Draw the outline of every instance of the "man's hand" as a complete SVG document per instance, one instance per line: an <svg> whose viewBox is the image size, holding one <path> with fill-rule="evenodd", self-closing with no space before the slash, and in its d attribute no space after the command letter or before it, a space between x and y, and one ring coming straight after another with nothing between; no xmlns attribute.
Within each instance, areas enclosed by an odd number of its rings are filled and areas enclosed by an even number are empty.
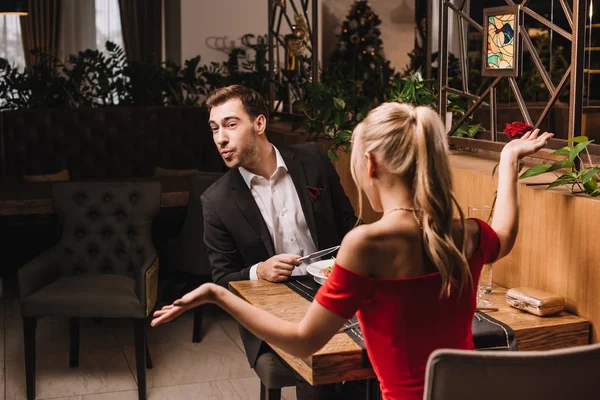
<svg viewBox="0 0 600 400"><path fill-rule="evenodd" d="M301 257L299 255L285 254L280 254L272 257L265 261L258 264L257 269L257 275L259 279L263 279L272 282L279 282L287 280L294 268L302 263L297 260Z"/></svg>

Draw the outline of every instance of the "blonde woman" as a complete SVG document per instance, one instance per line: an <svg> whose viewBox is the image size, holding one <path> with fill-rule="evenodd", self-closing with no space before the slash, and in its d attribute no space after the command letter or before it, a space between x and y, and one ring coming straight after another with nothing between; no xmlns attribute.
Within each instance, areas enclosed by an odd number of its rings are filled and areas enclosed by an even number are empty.
<svg viewBox="0 0 600 400"><path fill-rule="evenodd" d="M474 349L471 325L476 306L476 286L482 266L506 255L513 246L518 228L517 177L518 159L541 149L553 134L547 133L539 136L536 130L508 143L502 150L496 208L491 227L481 220L465 220L453 196L445 129L438 115L432 109L395 103L385 103L370 112L353 132L352 173L357 186L365 192L373 209L384 213L378 222L357 227L345 236L332 273L300 323L286 322L247 303L220 286L205 284L154 314L153 326L172 320L184 312L203 303L216 303L257 336L293 355L304 358L321 349L350 317L357 313L370 359L379 380L384 400L422 399L426 361L431 352L438 348ZM457 219L453 217L453 205L460 211Z"/></svg>

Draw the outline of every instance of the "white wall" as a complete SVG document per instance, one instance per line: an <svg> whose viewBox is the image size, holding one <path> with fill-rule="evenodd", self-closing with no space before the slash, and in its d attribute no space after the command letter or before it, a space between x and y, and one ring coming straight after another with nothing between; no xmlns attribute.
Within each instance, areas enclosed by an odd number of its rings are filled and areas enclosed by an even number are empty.
<svg viewBox="0 0 600 400"><path fill-rule="evenodd" d="M217 47L232 47L231 41L236 41L239 45L239 38L246 33L264 34L268 31L267 0L176 0L181 2L181 53L182 61L199 54L203 63L226 60L226 54ZM371 6L382 21L381 28L385 54L395 69L400 70L409 62L407 54L414 48L414 2L419 0L371 0ZM321 0L322 34L323 59L327 60L336 43L336 36L353 0Z"/></svg>
<svg viewBox="0 0 600 400"><path fill-rule="evenodd" d="M200 54L202 64L214 61L223 61L227 59L227 53L217 48L233 47L231 41L235 41L239 45L239 39L243 34L252 33L256 35L265 34L268 29L267 4L266 0L181 0L181 56L183 61Z"/></svg>

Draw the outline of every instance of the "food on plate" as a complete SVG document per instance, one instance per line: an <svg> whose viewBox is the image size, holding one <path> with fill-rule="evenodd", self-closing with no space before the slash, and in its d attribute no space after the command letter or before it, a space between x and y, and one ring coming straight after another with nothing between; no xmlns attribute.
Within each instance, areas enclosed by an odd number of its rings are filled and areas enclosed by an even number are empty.
<svg viewBox="0 0 600 400"><path fill-rule="evenodd" d="M322 271L322 275L325 277L329 277L333 270L333 266L329 266L331 267L324 268Z"/></svg>

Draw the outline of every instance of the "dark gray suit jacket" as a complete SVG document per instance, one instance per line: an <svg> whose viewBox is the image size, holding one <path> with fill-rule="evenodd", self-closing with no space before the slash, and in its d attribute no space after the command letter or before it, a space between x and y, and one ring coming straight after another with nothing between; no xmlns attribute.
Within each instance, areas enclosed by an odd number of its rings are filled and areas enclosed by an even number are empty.
<svg viewBox="0 0 600 400"><path fill-rule="evenodd" d="M273 241L263 218L250 190L243 179L238 169L232 169L205 191L201 197L204 220L204 238L211 266L213 281L226 288L231 281L248 280L250 267L275 255ZM335 169L318 143L306 143L279 149L294 183L312 237L318 250L340 244L343 237L356 223L353 207L344 192ZM244 329L240 330L250 365L254 366L262 342ZM322 189L321 193L312 200L309 194L309 187Z"/></svg>

